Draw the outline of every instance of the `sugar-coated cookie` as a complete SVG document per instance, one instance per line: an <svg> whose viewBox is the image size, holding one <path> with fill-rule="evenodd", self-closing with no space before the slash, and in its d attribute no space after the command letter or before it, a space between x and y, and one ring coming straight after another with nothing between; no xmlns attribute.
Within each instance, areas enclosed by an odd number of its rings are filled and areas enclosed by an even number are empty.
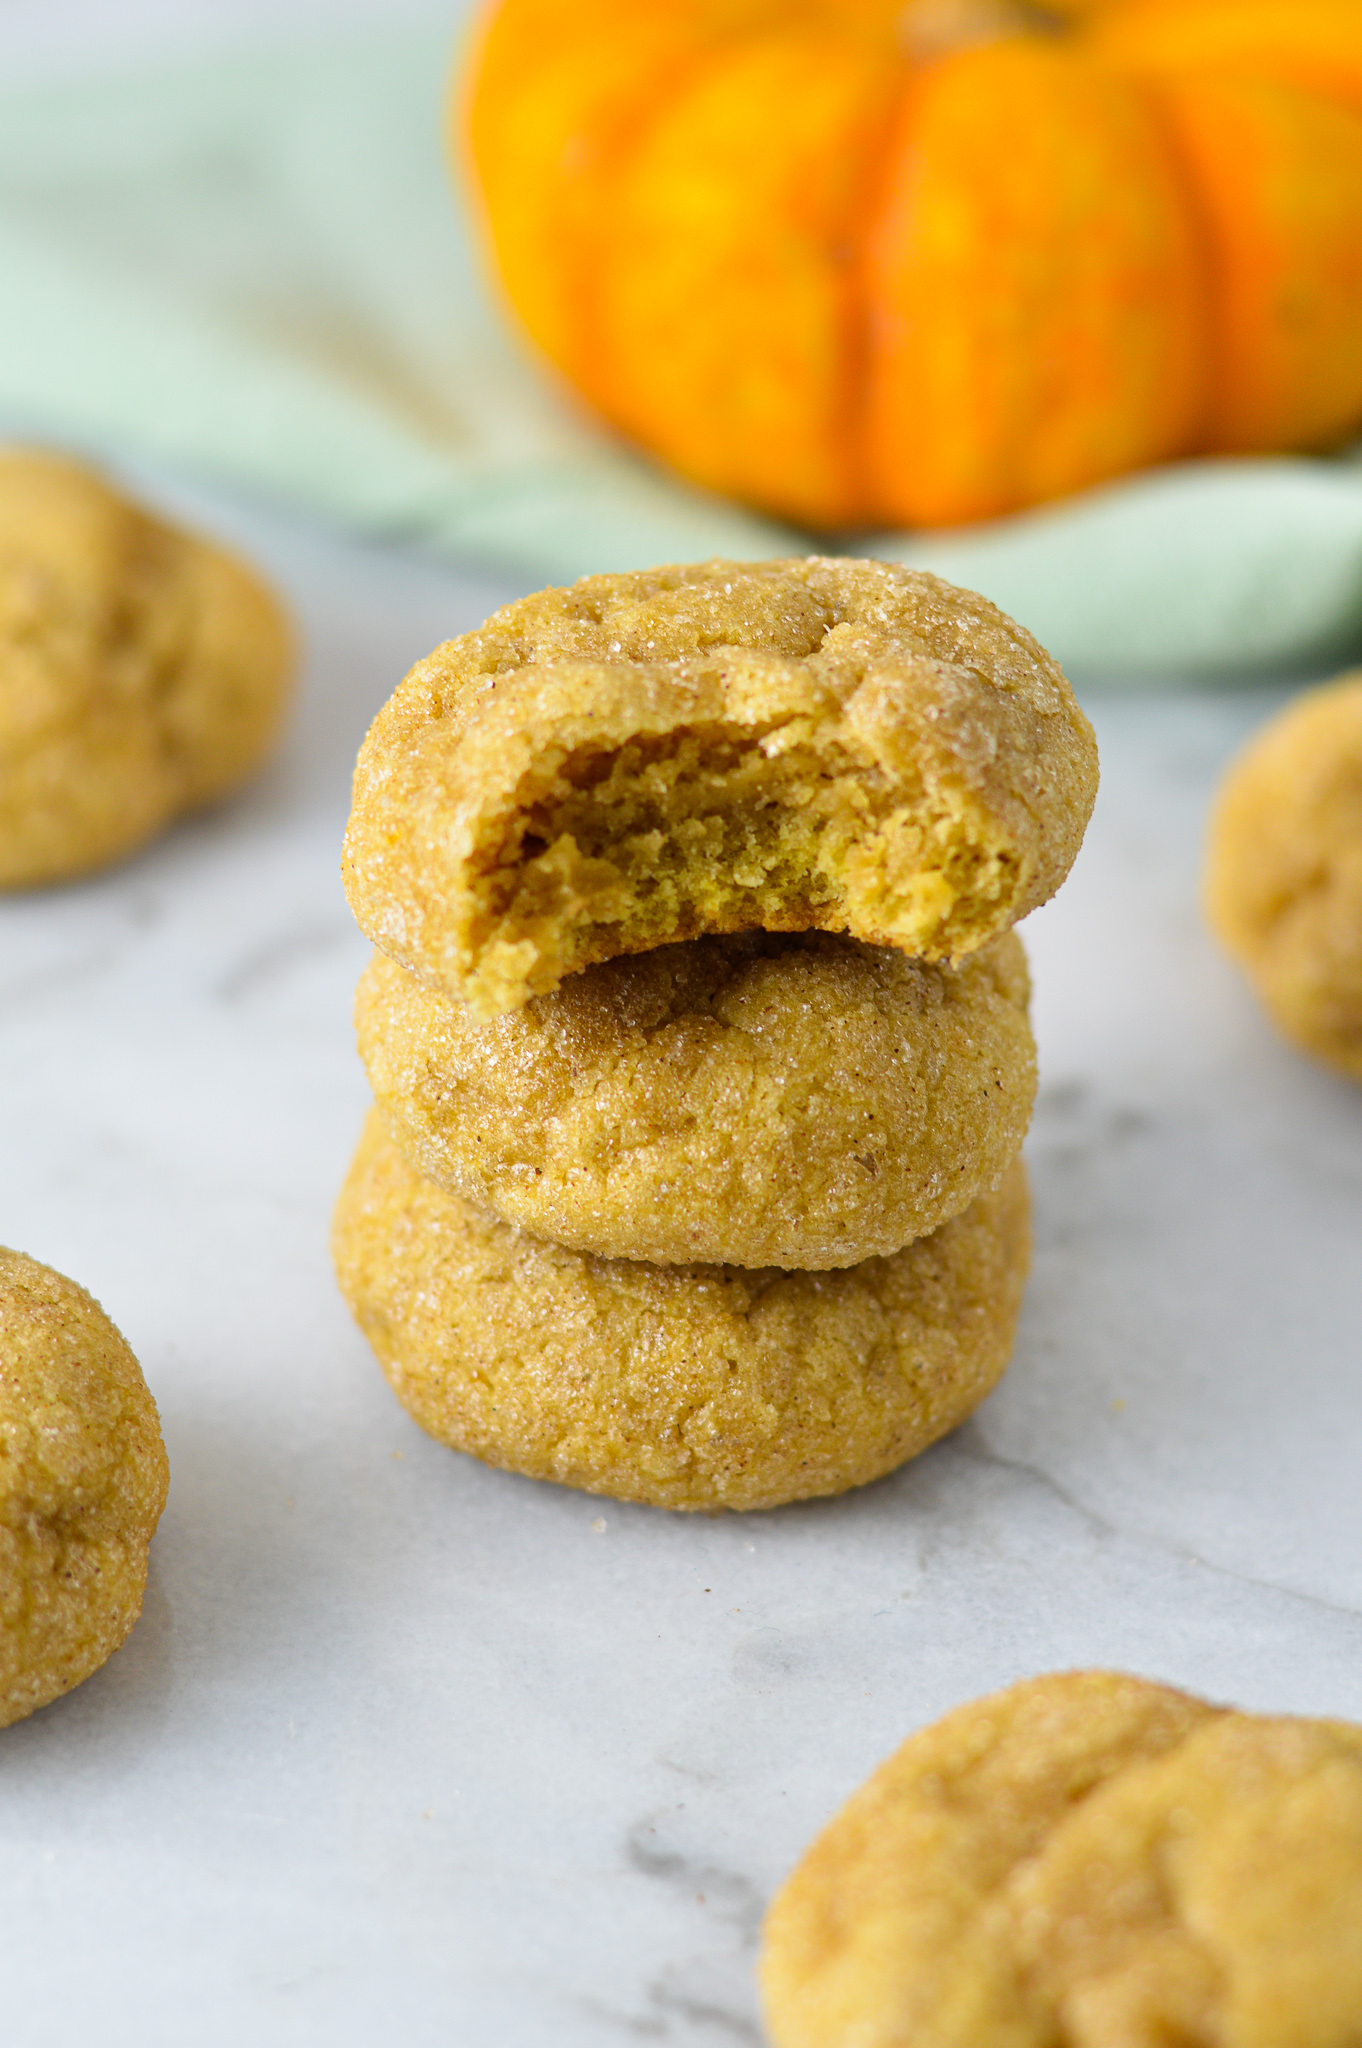
<svg viewBox="0 0 1362 2048"><path fill-rule="evenodd" d="M766 1921L761 1974L773 2048L1093 2048L1356 2048L1362 2031L1362 1728L1347 1723L1233 1713L1137 1678L1099 1672L1043 1676L960 1708L909 1740L854 1794L778 1893Z"/></svg>
<svg viewBox="0 0 1362 2048"><path fill-rule="evenodd" d="M175 817L225 794L256 767L278 733L293 672L292 633L278 603L253 574L227 552L158 521L121 497L93 472L73 462L35 451L0 451L0 887L16 888L62 880L102 867L137 848Z"/></svg>
<svg viewBox="0 0 1362 2048"><path fill-rule="evenodd" d="M1211 821L1206 902L1211 923L1283 1033L1310 1054L1362 1081L1362 671L1300 696L1261 730L1232 764L1220 788Z"/></svg>
<svg viewBox="0 0 1362 2048"><path fill-rule="evenodd" d="M1029 1258L1028 1198L1021 1162L960 1216L892 1257L825 1274L602 1260L534 1239L484 1215L415 1173L372 1112L336 1212L332 1241L341 1287L402 1403L429 1434L486 1462L603 1494L680 1509L759 1508L845 1490L891 1471L965 1418L1000 1377L1009 1356Z"/></svg>
<svg viewBox="0 0 1362 2048"><path fill-rule="evenodd" d="M1045 900L1063 881L1082 838L1097 786L1096 744L1060 670L1033 638L981 597L899 566L814 557L754 565L726 562L595 577L515 603L416 666L378 717L359 755L345 859L346 886L357 920L376 945L428 983L486 1015L512 1008L593 963L714 932L828 929L929 959L961 959Z"/></svg>
<svg viewBox="0 0 1362 2048"><path fill-rule="evenodd" d="M387 1126L408 1159L441 1185L531 1234L608 1257L807 1268L847 1267L932 1231L1000 1179L1024 1139L1036 1084L1025 954L1010 932L952 969L832 934L748 934L697 940L593 966L519 1009L482 1023L379 953L360 982L356 1010L361 1053Z"/></svg>
<svg viewBox="0 0 1362 2048"><path fill-rule="evenodd" d="M21 1253L0 1249L0 1653L0 1727L24 1717L86 1679L122 1644L140 1613L147 1572L148 1547L167 1496L168 1470L155 1406L131 1350L95 1301L78 1285Z"/></svg>

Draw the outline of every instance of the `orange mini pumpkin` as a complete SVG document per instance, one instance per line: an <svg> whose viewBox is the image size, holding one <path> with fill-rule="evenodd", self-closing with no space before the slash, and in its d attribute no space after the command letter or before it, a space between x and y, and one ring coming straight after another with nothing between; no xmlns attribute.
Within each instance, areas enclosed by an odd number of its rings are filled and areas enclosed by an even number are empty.
<svg viewBox="0 0 1362 2048"><path fill-rule="evenodd" d="M538 346L611 422L695 481L819 529L954 523L998 515L1154 462L1192 454L1328 447L1362 425L1362 0L717 0L501 0L486 15L474 62L465 125L495 259L510 299Z"/></svg>

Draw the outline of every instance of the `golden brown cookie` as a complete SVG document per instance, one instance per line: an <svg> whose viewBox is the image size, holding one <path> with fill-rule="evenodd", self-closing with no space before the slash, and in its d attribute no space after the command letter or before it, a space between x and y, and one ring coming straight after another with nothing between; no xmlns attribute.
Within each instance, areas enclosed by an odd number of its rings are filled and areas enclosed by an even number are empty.
<svg viewBox="0 0 1362 2048"><path fill-rule="evenodd" d="M777 1895L767 1919L761 1970L770 2039L781 2048L1109 2048L1355 2048L1362 2031L1362 1729L1346 1723L1236 1714L1137 1678L1099 1672L1044 1676L958 1709L911 1739L854 1794Z"/></svg>
<svg viewBox="0 0 1362 2048"><path fill-rule="evenodd" d="M78 1285L22 1254L0 1248L0 1643L0 1727L24 1717L86 1679L121 1645L139 1615L145 1586L149 1544L166 1499L168 1470L155 1406L131 1350L95 1301Z"/></svg>
<svg viewBox="0 0 1362 2048"><path fill-rule="evenodd" d="M1362 671L1298 698L1261 730L1232 764L1221 785L1211 819L1206 902L1210 921L1284 1034L1302 1048L1354 1078L1362 1080Z"/></svg>
<svg viewBox="0 0 1362 2048"><path fill-rule="evenodd" d="M891 1471L961 1421L999 1379L1010 1353L1029 1257L1028 1198L1021 1162L959 1217L895 1255L830 1274L606 1261L539 1241L485 1216L409 1168L373 1111L337 1208L332 1241L341 1287L402 1403L428 1433L489 1463L619 1498L679 1509L758 1508L847 1490Z"/></svg>
<svg viewBox="0 0 1362 2048"><path fill-rule="evenodd" d="M832 934L753 934L697 940L593 966L519 1009L482 1023L378 953L360 983L356 1012L361 1054L388 1128L410 1162L443 1186L531 1234L605 1257L809 1268L847 1267L929 1233L1001 1179L1024 1139L1036 1083L1025 952L1010 932L951 969Z"/></svg>
<svg viewBox="0 0 1362 2048"><path fill-rule="evenodd" d="M279 732L294 664L291 630L277 602L252 573L225 551L164 524L123 499L92 471L54 456L26 451L0 451L0 887L20 887L66 879L104 866L139 846L177 816L208 803L238 784L257 766Z"/></svg>
<svg viewBox="0 0 1362 2048"><path fill-rule="evenodd" d="M512 1008L593 963L713 932L826 929L930 959L961 959L1046 899L1063 881L1081 841L1098 780L1094 738L1059 669L1033 638L982 598L897 565L815 558L752 565L722 562L589 579L515 603L415 667L379 715L359 755L345 861L347 895L359 923L375 944L429 984L489 1015Z"/></svg>

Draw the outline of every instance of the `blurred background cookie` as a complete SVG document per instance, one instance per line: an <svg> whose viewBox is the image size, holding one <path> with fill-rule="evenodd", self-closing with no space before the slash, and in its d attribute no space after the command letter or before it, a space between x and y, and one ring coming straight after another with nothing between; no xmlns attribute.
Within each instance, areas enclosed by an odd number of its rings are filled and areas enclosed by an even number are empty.
<svg viewBox="0 0 1362 2048"><path fill-rule="evenodd" d="M752 1509L843 1491L889 1472L964 1419L997 1381L1009 1357L1029 1259L1029 1201L1021 1162L958 1217L895 1255L829 1274L602 1260L533 1238L487 1217L413 1171L372 1111L336 1211L332 1242L341 1288L403 1405L429 1434L488 1463L623 1499L680 1509Z"/></svg>
<svg viewBox="0 0 1362 2048"><path fill-rule="evenodd" d="M157 520L119 495L92 470L45 452L0 450L0 888L60 881L107 865L144 843L177 816L208 803L239 784L262 760L280 729L294 668L293 634L278 601L252 572L226 551Z"/></svg>
<svg viewBox="0 0 1362 2048"><path fill-rule="evenodd" d="M435 994L381 953L362 978L355 1007L361 1053L383 1117L405 1157L442 1186L532 1234L606 1257L810 1268L847 1267L929 1233L1000 1179L1024 1139L1036 1084L1025 953L1011 932L952 969L831 934L747 934L674 945L589 968L517 1010L479 1024L464 1005Z"/></svg>
<svg viewBox="0 0 1362 2048"><path fill-rule="evenodd" d="M96 1302L77 1284L20 1253L0 1248L0 1650L0 1727L22 1718L86 1679L122 1644L139 1615L145 1587L149 1544L165 1502L169 1475L156 1409L131 1350Z"/></svg>
<svg viewBox="0 0 1362 2048"><path fill-rule="evenodd" d="M1055 2048L1154 2048L1154 2044L1217 2044L1217 2048L1352 2048L1362 2004L1362 1728L1342 1722L1237 1714L1131 1676L1094 1672L1043 1676L960 1708L909 1740L852 1796L777 1895L766 1922L762 1971L768 2027L776 2048Z"/></svg>
<svg viewBox="0 0 1362 2048"><path fill-rule="evenodd" d="M1359 670L1294 700L1253 738L1226 773L1211 816L1205 897L1210 921L1282 1032L1300 1047L1355 1079L1362 1080L1362 675Z"/></svg>
<svg viewBox="0 0 1362 2048"><path fill-rule="evenodd" d="M379 949L484 1015L513 1008L589 964L714 932L827 929L931 959L962 958L1046 900L1063 881L1080 845L1097 789L1096 743L1061 671L1030 634L979 596L893 564L809 557L753 564L723 561L590 578L522 600L416 665L378 716L359 754L345 855L346 890L358 922Z"/></svg>

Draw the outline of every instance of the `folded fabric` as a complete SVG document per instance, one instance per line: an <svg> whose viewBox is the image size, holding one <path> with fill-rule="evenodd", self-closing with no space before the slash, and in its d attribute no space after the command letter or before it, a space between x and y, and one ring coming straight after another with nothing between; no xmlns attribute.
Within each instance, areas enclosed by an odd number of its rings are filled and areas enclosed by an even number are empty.
<svg viewBox="0 0 1362 2048"><path fill-rule="evenodd" d="M453 55L449 36L407 28L373 39L322 44L149 76L52 85L0 97L0 412L15 433L174 464L273 494L359 532L402 537L541 581L715 554L754 559L829 545L677 483L595 426L516 341L489 295L441 154L443 99ZM1075 673L1093 679L1308 672L1362 647L1362 464L1346 460L1269 460L1188 464L1121 483L1040 512L960 532L862 537L852 550L917 564L984 591L1031 627Z"/></svg>

